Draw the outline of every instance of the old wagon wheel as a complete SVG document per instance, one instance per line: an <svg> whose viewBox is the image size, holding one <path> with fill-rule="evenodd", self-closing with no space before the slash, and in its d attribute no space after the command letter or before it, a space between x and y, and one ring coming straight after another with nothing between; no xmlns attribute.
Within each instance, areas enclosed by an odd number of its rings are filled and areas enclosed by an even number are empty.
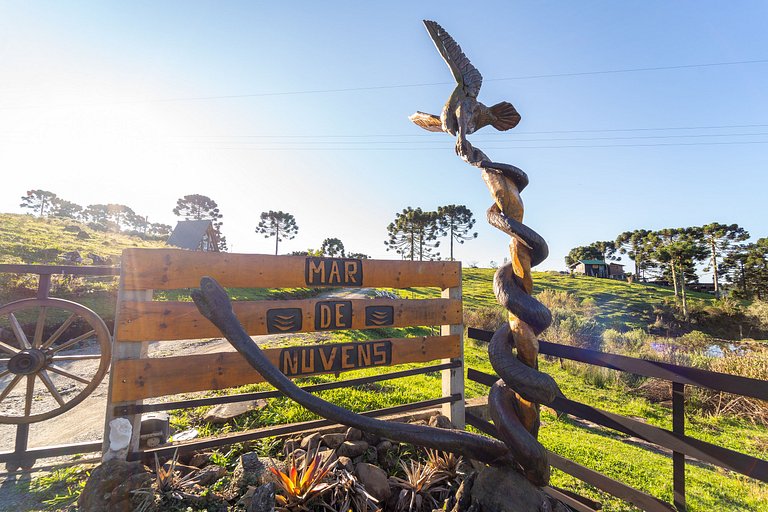
<svg viewBox="0 0 768 512"><path fill-rule="evenodd" d="M99 385L109 367L111 354L110 334L102 319L95 313L82 305L62 299L46 298L19 300L0 307L0 423L18 424L39 422L59 415L79 404Z"/></svg>

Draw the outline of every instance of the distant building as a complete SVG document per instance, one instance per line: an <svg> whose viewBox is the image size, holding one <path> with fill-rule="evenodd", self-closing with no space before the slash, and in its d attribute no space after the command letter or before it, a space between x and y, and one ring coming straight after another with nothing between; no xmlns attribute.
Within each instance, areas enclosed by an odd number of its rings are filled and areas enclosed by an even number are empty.
<svg viewBox="0 0 768 512"><path fill-rule="evenodd" d="M183 221L178 221L176 226L168 239L167 243L180 248L198 251L202 251L219 252L219 241L218 234L213 226L212 221L208 220L187 220Z"/></svg>
<svg viewBox="0 0 768 512"><path fill-rule="evenodd" d="M607 263L603 260L580 260L570 267L571 272L588 276L595 277L617 279L625 279L625 274L623 268L624 265L611 262Z"/></svg>

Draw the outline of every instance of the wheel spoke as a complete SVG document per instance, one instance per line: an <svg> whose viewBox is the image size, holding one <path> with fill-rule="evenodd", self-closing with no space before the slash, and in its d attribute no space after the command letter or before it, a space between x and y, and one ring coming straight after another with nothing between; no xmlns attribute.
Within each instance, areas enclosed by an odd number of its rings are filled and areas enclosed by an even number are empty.
<svg viewBox="0 0 768 512"><path fill-rule="evenodd" d="M64 344L60 345L53 349L53 353L56 353L66 349L85 339L92 337L95 333L95 329L90 331L64 343Z"/></svg>
<svg viewBox="0 0 768 512"><path fill-rule="evenodd" d="M32 344L34 348L38 348L42 342L42 338L47 314L47 307L41 305L39 315L37 321L33 340Z"/></svg>
<svg viewBox="0 0 768 512"><path fill-rule="evenodd" d="M57 390L50 377L45 370L41 370L38 375L48 390L60 406L65 406L66 402Z"/></svg>
<svg viewBox="0 0 768 512"><path fill-rule="evenodd" d="M12 355L19 353L19 350L5 343L1 342L0 343L0 350L1 350L8 353Z"/></svg>
<svg viewBox="0 0 768 512"><path fill-rule="evenodd" d="M26 391L24 415L29 416L31 415L31 411L34 392L35 380L35 376L36 375L32 374L27 376L27 382Z"/></svg>
<svg viewBox="0 0 768 512"><path fill-rule="evenodd" d="M77 317L77 313L72 313L70 316L51 336L42 346L41 349L44 349L49 347L58 340L58 339Z"/></svg>
<svg viewBox="0 0 768 512"><path fill-rule="evenodd" d="M89 380L79 376L71 373L53 364L48 364L47 369L53 372L85 384L89 384L90 382Z"/></svg>
<svg viewBox="0 0 768 512"><path fill-rule="evenodd" d="M10 312L9 318L14 335L21 344L24 349L32 348L18 320L14 314Z"/></svg>
<svg viewBox="0 0 768 512"><path fill-rule="evenodd" d="M52 361L72 361L93 360L98 360L103 357L100 355L73 355L71 356L56 356L52 357Z"/></svg>
<svg viewBox="0 0 768 512"><path fill-rule="evenodd" d="M17 375L0 394L0 403L8 396L12 390L18 383L23 377L23 375Z"/></svg>

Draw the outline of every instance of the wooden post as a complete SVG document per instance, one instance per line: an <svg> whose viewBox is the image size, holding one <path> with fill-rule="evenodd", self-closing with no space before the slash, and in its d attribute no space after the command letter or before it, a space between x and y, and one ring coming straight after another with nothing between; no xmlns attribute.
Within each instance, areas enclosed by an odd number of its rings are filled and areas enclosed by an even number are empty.
<svg viewBox="0 0 768 512"><path fill-rule="evenodd" d="M111 368L114 369L116 361L130 359L141 359L147 357L148 342L141 342L121 343L117 341L118 337L117 327L119 323L120 306L123 301L153 301L153 290L123 290L123 277L121 277L115 316L115 327L113 331ZM105 419L102 453L106 454L109 448L109 423L117 417L114 413L114 404L112 400L114 371L110 371L110 378ZM129 454L138 450L139 444L141 414L123 416L130 421L132 426L132 432L131 441L128 447ZM141 405L143 401L139 400L121 405Z"/></svg>
<svg viewBox="0 0 768 512"><path fill-rule="evenodd" d="M678 512L685 512L686 508L685 485L685 454L673 451L673 498L674 504ZM672 389L673 393L672 398L673 432L679 435L685 435L684 393L685 385L678 382L672 382Z"/></svg>
<svg viewBox="0 0 768 512"><path fill-rule="evenodd" d="M461 396L460 401L442 404L442 413L449 418L456 428L465 429L464 363L464 344L463 339L464 329L463 316L459 324L441 325L441 335L457 335L459 339L459 355L455 358L442 360L443 363L454 362L459 362L460 366L442 371L442 396L448 396L456 394ZM459 267L458 276L458 286L453 287L442 290L442 298L454 299L462 303L462 275L461 267Z"/></svg>

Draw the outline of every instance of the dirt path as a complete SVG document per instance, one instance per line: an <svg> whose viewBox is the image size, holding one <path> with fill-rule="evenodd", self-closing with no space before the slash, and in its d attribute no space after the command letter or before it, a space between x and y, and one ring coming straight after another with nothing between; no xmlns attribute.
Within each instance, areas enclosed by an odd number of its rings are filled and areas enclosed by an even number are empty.
<svg viewBox="0 0 768 512"><path fill-rule="evenodd" d="M46 421L30 425L29 448L98 440L102 438L107 400L107 390L109 379L108 374L93 393L73 409ZM224 339L219 338L207 340L186 340L172 343L152 343L149 347L150 357L179 356L234 351L233 347ZM20 390L15 390L3 401L0 414L18 414L23 408L23 386L19 385ZM309 333L305 334L284 334L253 337L261 345L269 345L277 343L286 338L305 337L309 341L324 337L325 333ZM373 289L347 289L330 291L319 298L342 298L346 299L365 298L373 297ZM13 451L16 434L16 425L0 424L0 451ZM38 381L35 390L35 406L48 411L56 405L54 399ZM98 366L98 361L79 361L75 373L83 375L94 374ZM71 456L38 460L36 466L56 464L71 460ZM0 493L0 510L4 510L2 495ZM11 378L5 377L0 384L5 384ZM88 349L84 348L82 354L88 353Z"/></svg>

